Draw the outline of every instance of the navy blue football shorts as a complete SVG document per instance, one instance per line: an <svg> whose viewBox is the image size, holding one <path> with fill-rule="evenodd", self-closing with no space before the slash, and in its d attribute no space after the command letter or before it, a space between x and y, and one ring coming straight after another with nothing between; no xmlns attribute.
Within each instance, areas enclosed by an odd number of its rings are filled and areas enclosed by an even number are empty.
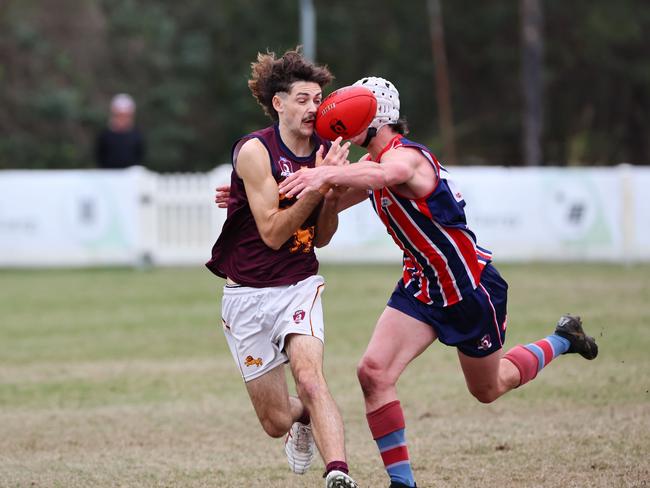
<svg viewBox="0 0 650 488"><path fill-rule="evenodd" d="M507 311L507 292L508 286L495 267L489 264L483 270L479 286L472 293L466 294L462 301L450 306L442 307L424 304L406 290L402 280L399 281L387 304L389 306L431 326L442 343L456 347L465 354L472 357L484 357L502 348L505 339Z"/></svg>

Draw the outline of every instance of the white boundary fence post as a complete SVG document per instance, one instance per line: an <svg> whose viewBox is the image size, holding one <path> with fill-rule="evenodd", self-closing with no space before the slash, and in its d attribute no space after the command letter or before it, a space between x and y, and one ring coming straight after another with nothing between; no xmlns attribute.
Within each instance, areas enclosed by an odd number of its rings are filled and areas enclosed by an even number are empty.
<svg viewBox="0 0 650 488"><path fill-rule="evenodd" d="M194 173L150 174L148 178L143 179L141 214L143 218L143 256L150 256L153 263L161 265L197 265L209 259L211 247L219 234L226 215L226 209L218 209L214 201L214 190L217 185L229 182L230 171L220 167L208 173Z"/></svg>
<svg viewBox="0 0 650 488"><path fill-rule="evenodd" d="M635 215L634 196L633 175L632 168L626 164L621 164L616 168L618 173L621 190L621 228L622 242L621 251L622 249L621 261L629 265L636 256Z"/></svg>
<svg viewBox="0 0 650 488"><path fill-rule="evenodd" d="M157 223L155 214L156 184L157 174L152 172L141 166L129 168L126 170L132 173L137 182L137 195L138 221L139 231L137 235L136 250L136 261L134 264L141 267L148 267L155 264L156 231Z"/></svg>

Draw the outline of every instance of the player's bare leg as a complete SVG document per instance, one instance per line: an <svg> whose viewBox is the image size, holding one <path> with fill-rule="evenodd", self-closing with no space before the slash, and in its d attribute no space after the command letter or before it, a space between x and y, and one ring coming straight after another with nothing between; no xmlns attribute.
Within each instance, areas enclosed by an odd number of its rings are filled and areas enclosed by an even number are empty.
<svg viewBox="0 0 650 488"><path fill-rule="evenodd" d="M262 376L247 382L246 386L254 408L262 427L268 435L275 438L284 436L289 430L293 422L304 414L304 409L299 399L289 397L284 365L280 365Z"/></svg>
<svg viewBox="0 0 650 488"><path fill-rule="evenodd" d="M502 348L488 356L480 358L470 357L458 351L459 360L463 371L468 389L473 396L483 403L489 403L495 400L499 397L512 389L516 388L520 383L520 373L516 366L510 361L503 357L504 353Z"/></svg>
<svg viewBox="0 0 650 488"><path fill-rule="evenodd" d="M437 337L432 327L391 307L386 307L377 323L370 341L358 367L358 376L363 392L367 412L372 411L391 401L397 400L396 384L400 376L408 364L425 350Z"/></svg>
<svg viewBox="0 0 650 488"><path fill-rule="evenodd" d="M262 376L247 383L247 388L257 415L265 431L272 437L281 437L287 435L285 442L285 451L289 465L294 473L304 474L311 465L314 455L315 448L307 411L299 398L289 395L286 381L284 365L280 365Z"/></svg>
<svg viewBox="0 0 650 488"><path fill-rule="evenodd" d="M323 361L323 343L315 337L300 335L290 335L287 339L286 350L290 360L290 365L296 384L297 394L309 413L315 441L323 460L327 464L333 461L345 461L344 433L343 422L337 406L330 393L322 371Z"/></svg>
<svg viewBox="0 0 650 488"><path fill-rule="evenodd" d="M504 354L502 349L484 358L475 358L467 356L459 351L459 357L469 391L481 402L490 403L509 391L530 381L557 356L568 353L577 353L589 360L594 359L598 353L598 348L593 338L585 334L580 317L566 314L561 317L553 334L533 343L525 345L517 345Z"/></svg>
<svg viewBox="0 0 650 488"><path fill-rule="evenodd" d="M358 368L358 377L363 391L369 427L378 447L391 482L391 486L402 487L415 487L415 481L410 464L405 434L405 422L401 405L397 396L396 383L407 365L424 351L437 337L432 327L391 307L387 307L379 318L371 339Z"/></svg>

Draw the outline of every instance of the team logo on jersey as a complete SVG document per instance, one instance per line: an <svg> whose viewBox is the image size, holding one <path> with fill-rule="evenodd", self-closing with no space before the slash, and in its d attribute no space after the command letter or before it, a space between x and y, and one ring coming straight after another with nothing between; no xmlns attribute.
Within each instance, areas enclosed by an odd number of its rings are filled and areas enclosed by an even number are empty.
<svg viewBox="0 0 650 488"><path fill-rule="evenodd" d="M392 204L392 201L387 197L382 197L381 200L381 205L384 209L385 208Z"/></svg>
<svg viewBox="0 0 650 488"><path fill-rule="evenodd" d="M304 320L306 314L304 310L298 310L294 312L293 317L293 322L297 324L303 320Z"/></svg>
<svg viewBox="0 0 650 488"><path fill-rule="evenodd" d="M298 229L293 235L293 241L291 246L288 250L292 253L302 252L303 253L308 253L312 251L313 247L313 239L315 235L315 230L314 226L309 226L311 227Z"/></svg>
<svg viewBox="0 0 650 488"><path fill-rule="evenodd" d="M291 163L288 159L284 157L280 157L278 161L279 166L280 164L281 170L281 174L280 172L281 177L287 177L293 174Z"/></svg>
<svg viewBox="0 0 650 488"><path fill-rule="evenodd" d="M262 358L254 358L253 356L249 355L245 358L245 363L244 361L245 366L249 367L254 366L260 367L263 363Z"/></svg>
<svg viewBox="0 0 650 488"><path fill-rule="evenodd" d="M489 334L486 334L480 339L478 347L479 350L489 350L492 346L491 339Z"/></svg>

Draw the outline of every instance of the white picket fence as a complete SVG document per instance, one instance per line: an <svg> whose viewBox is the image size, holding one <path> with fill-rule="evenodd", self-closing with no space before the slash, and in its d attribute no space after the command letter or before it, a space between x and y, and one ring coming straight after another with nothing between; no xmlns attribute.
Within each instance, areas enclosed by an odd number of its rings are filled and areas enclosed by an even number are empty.
<svg viewBox="0 0 650 488"><path fill-rule="evenodd" d="M230 170L224 165L208 173L174 174L157 174L139 166L122 170L0 171L0 267L35 266L149 265L194 265L209 260L211 246L219 233L225 217L225 211L217 208L213 201L215 184L229 181Z"/></svg>
<svg viewBox="0 0 650 488"><path fill-rule="evenodd" d="M230 169L224 166L210 173L174 174L148 174L143 178L142 193L142 254L145 261L162 264L187 265L195 264L200 261L207 261L210 249L217 237L225 219L226 211L218 209L213 202L216 185L229 181Z"/></svg>
<svg viewBox="0 0 650 488"><path fill-rule="evenodd" d="M230 166L221 166L208 173L176 174L158 174L139 167L122 170L0 171L0 267L120 265L200 265L210 258L210 250L220 231L227 212L214 204L214 187L230 181ZM602 168L537 168L459 167L450 169L467 202L468 223L479 237L479 243L493 251L498 261L603 261L626 262L650 261L650 168L623 166ZM341 214L338 232L328 247L318 250L320 261L399 262L400 253L366 202Z"/></svg>

